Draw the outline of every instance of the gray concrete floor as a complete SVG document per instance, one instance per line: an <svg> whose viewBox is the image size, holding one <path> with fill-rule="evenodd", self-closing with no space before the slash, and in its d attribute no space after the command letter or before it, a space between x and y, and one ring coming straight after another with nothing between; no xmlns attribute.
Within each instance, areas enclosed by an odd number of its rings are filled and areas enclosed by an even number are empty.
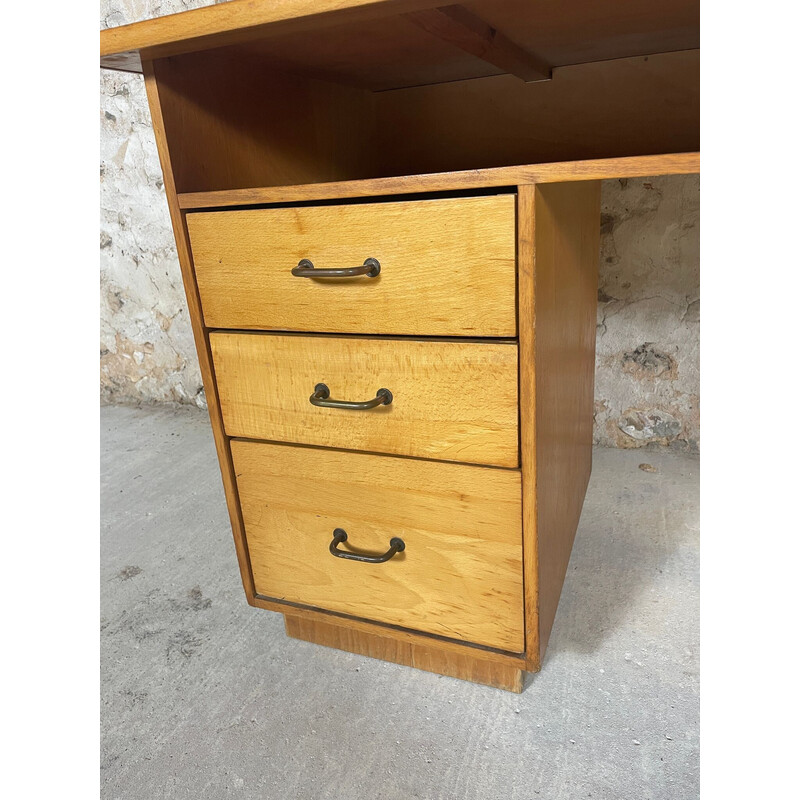
<svg viewBox="0 0 800 800"><path fill-rule="evenodd" d="M698 566L698 460L666 453L599 449L555 625L542 672L528 678L524 694L516 695L289 639L283 632L282 616L248 607L242 590L207 415L193 410L102 408L101 652L102 656L102 798L130 800L248 798L283 800L574 800L578 798L653 800L698 797ZM651 463L657 472L640 471L641 462Z"/></svg>

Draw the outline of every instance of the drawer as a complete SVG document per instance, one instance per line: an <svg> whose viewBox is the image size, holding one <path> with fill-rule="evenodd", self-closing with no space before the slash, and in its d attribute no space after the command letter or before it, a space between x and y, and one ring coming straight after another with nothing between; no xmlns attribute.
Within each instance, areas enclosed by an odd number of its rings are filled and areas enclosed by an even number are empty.
<svg viewBox="0 0 800 800"><path fill-rule="evenodd" d="M440 336L516 337L515 275L516 271L515 195L312 207L188 213L187 224L206 327L220 328ZM316 269L361 267L368 258L376 258L381 267L377 277L319 278L297 277L291 273L302 259L309 259Z"/></svg>
<svg viewBox="0 0 800 800"><path fill-rule="evenodd" d="M518 467L517 345L509 342L441 341L215 332L209 335L224 426L227 435L508 467ZM309 401L318 384L327 385L330 401L365 402L376 398L380 389L390 390L392 403L362 410L316 406Z"/></svg>
<svg viewBox="0 0 800 800"><path fill-rule="evenodd" d="M521 480L519 470L505 470L234 440L231 447L256 593L266 596L514 652L524 651L521 510ZM383 563L364 563L333 556L330 550L335 528L346 530L347 540L337 546L346 553L385 555L394 536L401 539L405 548Z"/></svg>

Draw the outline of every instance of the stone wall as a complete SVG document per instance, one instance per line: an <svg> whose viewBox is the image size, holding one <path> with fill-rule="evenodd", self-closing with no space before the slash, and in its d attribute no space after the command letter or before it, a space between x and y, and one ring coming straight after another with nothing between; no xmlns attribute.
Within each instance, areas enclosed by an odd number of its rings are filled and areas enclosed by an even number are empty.
<svg viewBox="0 0 800 800"><path fill-rule="evenodd" d="M695 176L668 177L603 182L595 407L595 442L612 447L667 446L696 452L699 446L699 178ZM177 402L205 405L158 160L141 76L101 70L101 223L100 227L101 285L101 400L108 403ZM101 0L101 27L109 27L213 3L195 0Z"/></svg>
<svg viewBox="0 0 800 800"><path fill-rule="evenodd" d="M647 179L604 181L602 191L601 244L599 275L595 410L595 442L608 446L635 447L651 443L697 452L699 439L699 176L673 176Z"/></svg>

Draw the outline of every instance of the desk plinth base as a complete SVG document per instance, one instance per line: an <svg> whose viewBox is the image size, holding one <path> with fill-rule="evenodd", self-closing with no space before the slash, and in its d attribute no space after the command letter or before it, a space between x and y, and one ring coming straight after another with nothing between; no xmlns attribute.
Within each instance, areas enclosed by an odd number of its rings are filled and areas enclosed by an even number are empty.
<svg viewBox="0 0 800 800"><path fill-rule="evenodd" d="M422 644L403 641L386 636L357 630L333 623L311 620L297 616L284 614L286 634L293 638L431 672L517 693L523 691L524 671L513 665L492 660L491 653L484 657L452 652L432 644Z"/></svg>

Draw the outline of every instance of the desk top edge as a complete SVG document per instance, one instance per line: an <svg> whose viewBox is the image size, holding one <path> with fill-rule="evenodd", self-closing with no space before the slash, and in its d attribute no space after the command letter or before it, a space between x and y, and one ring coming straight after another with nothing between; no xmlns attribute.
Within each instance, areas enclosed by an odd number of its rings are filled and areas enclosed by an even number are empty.
<svg viewBox="0 0 800 800"><path fill-rule="evenodd" d="M258 31L292 29L322 25L327 20L339 21L348 18L366 18L436 7L436 0L230 0L226 2L100 30L100 66L108 69L141 72L141 60L161 57L233 43Z"/></svg>
<svg viewBox="0 0 800 800"><path fill-rule="evenodd" d="M556 12L544 9L542 18L518 5L521 0L465 0L464 6L443 4L440 0L230 0L217 4L102 30L100 34L100 67L142 73L142 62L224 47L245 45L296 34L316 34L343 26L352 30L374 32L374 26L384 24L400 14L416 22L417 38L414 45L430 56L430 41L424 44L425 37L434 36L440 43L443 59L453 45L493 64L502 55L499 65L506 71L515 72L513 60L537 58L543 69L592 61L699 48L699 0L671 0L665 7L643 11L648 0L603 0L598 9L592 5L600 0L581 0L579 7ZM437 28L442 5L468 16L445 31ZM594 23L599 12L611 16L598 26ZM542 80L541 76L534 78L524 71L519 74L525 80ZM598 49L587 48L591 42L604 44ZM527 25L515 25L521 14ZM537 52L543 46L548 58Z"/></svg>

